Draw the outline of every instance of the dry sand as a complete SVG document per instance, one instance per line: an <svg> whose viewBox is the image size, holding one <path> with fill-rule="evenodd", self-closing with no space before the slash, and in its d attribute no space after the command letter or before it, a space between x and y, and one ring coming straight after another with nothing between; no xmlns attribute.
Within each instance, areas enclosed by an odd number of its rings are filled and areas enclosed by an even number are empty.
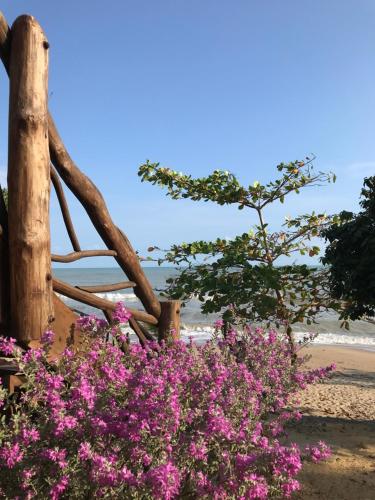
<svg viewBox="0 0 375 500"><path fill-rule="evenodd" d="M318 464L306 464L300 477L304 489L295 498L306 500L375 500L375 352L332 346L317 347L313 346L302 351L312 355L308 365L313 368L330 364L335 361L338 369L328 381L310 387L300 395L303 420L290 429L290 437L302 445L323 440L330 445L333 452L332 456L328 461Z"/></svg>

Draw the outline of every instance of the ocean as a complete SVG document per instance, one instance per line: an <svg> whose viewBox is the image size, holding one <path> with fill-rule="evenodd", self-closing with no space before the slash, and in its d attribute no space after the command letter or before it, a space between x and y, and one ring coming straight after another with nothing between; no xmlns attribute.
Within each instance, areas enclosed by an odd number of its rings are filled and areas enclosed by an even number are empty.
<svg viewBox="0 0 375 500"><path fill-rule="evenodd" d="M319 336L314 340L314 344L330 344L364 348L365 349L375 350L375 325L364 321L351 322L349 331L341 328L337 315L333 313L323 313L318 319L319 323L314 325L296 324L294 330L297 340L301 340L307 332L317 332ZM193 298L181 310L181 335L184 340L191 337L196 341L200 342L209 338L212 334L214 321L219 318L218 314L203 315L200 311L200 302ZM121 282L127 279L119 268L56 268L52 271L56 277L73 285L92 285ZM175 276L176 272L173 268L155 267L145 267L144 270L157 295L159 295L169 277ZM142 308L132 289L96 294L101 297L116 302L120 301L132 308ZM90 307L67 298L61 297L68 305L85 313L94 313L101 315L99 311Z"/></svg>

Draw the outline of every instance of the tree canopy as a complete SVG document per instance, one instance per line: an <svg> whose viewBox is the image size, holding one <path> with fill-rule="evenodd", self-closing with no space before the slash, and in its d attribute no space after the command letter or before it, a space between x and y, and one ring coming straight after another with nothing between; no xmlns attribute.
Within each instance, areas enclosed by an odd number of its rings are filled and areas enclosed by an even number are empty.
<svg viewBox="0 0 375 500"><path fill-rule="evenodd" d="M363 210L356 214L344 210L339 217L341 221L327 228L323 233L328 243L322 262L330 267L329 283L331 291L333 297L345 301L345 306L342 314L342 318L355 320L364 316L375 317L375 176L365 178L361 194L360 204Z"/></svg>
<svg viewBox="0 0 375 500"><path fill-rule="evenodd" d="M210 176L195 179L188 175L148 162L140 167L139 174L143 180L167 188L167 194L174 199L184 198L214 202L220 205L230 204L256 213L257 223L246 232L231 239L219 238L213 241L197 241L174 245L158 259L159 264L165 262L183 266L179 275L169 279L166 294L174 298L187 299L194 296L201 300L203 313L221 312L225 320L232 322L233 318L263 322L285 327L289 340L293 344L291 325L297 322L312 323L319 312L338 305L328 296L326 284L326 271L316 267L293 263L286 265L279 259L299 254L313 257L319 254L316 238L333 220L325 214L314 212L284 219L279 231L270 231L265 216L265 208L276 202L284 203L284 198L291 193L299 193L302 188L326 183L336 180L332 173L315 172L311 158L277 165L278 178L265 184L256 181L248 186L242 186L236 176L229 172L216 170ZM152 251L161 249L152 246Z"/></svg>

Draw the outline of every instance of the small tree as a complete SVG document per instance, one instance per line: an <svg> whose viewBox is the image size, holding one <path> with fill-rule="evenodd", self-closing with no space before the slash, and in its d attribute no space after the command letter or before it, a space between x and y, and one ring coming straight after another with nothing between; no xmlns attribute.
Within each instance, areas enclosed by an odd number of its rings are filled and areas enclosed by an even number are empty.
<svg viewBox="0 0 375 500"><path fill-rule="evenodd" d="M281 177L264 185L257 181L248 187L242 186L234 175L228 172L216 170L207 177L195 179L167 168L160 167L158 163L147 162L139 168L140 179L168 188L168 193L173 199L186 198L209 201L222 205L228 204L235 205L241 210L248 209L256 213L258 221L249 231L230 240L219 238L214 241L197 241L173 246L158 260L159 264L166 262L185 266L177 277L169 279L165 293L174 298L187 299L196 295L202 303L202 313L222 312L225 320L232 323L235 318L284 326L291 348L295 351L292 327L295 322L315 322L316 315L322 310L338 306L330 298L327 291L325 270L298 264L279 265L280 257L290 257L296 254L316 256L320 250L313 241L332 220L324 214L312 212L295 218L287 218L280 231L269 232L264 213L266 208L273 203L282 202L289 193L298 193L301 188L327 183L336 180L332 173L314 172L311 158L305 160L278 165L277 170L281 173ZM159 249L153 246L150 250Z"/></svg>
<svg viewBox="0 0 375 500"><path fill-rule="evenodd" d="M356 215L350 212L342 212L339 217L341 222L332 225L323 233L328 243L322 262L330 267L329 283L332 296L345 302L341 317L346 320L352 320L359 319L364 316L375 317L375 176L365 179L361 193L362 199L360 203L363 210Z"/></svg>

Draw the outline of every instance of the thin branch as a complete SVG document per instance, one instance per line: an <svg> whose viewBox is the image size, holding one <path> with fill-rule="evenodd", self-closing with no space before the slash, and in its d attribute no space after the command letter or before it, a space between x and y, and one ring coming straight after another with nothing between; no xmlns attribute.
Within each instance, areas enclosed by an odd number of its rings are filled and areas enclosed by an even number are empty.
<svg viewBox="0 0 375 500"><path fill-rule="evenodd" d="M69 211L62 185L56 170L51 163L50 170L51 180L55 190L65 224L73 249L78 252L81 250L78 239L75 232L71 217Z"/></svg>
<svg viewBox="0 0 375 500"><path fill-rule="evenodd" d="M53 262L68 263L73 262L80 259L89 257L104 256L109 256L116 257L117 253L112 250L83 250L78 252L73 252L66 255L51 254L51 259Z"/></svg>
<svg viewBox="0 0 375 500"><path fill-rule="evenodd" d="M122 282L113 284L91 285L76 285L75 288L76 288L83 291L94 293L108 292L125 289L132 288L136 286L136 282L127 281Z"/></svg>

